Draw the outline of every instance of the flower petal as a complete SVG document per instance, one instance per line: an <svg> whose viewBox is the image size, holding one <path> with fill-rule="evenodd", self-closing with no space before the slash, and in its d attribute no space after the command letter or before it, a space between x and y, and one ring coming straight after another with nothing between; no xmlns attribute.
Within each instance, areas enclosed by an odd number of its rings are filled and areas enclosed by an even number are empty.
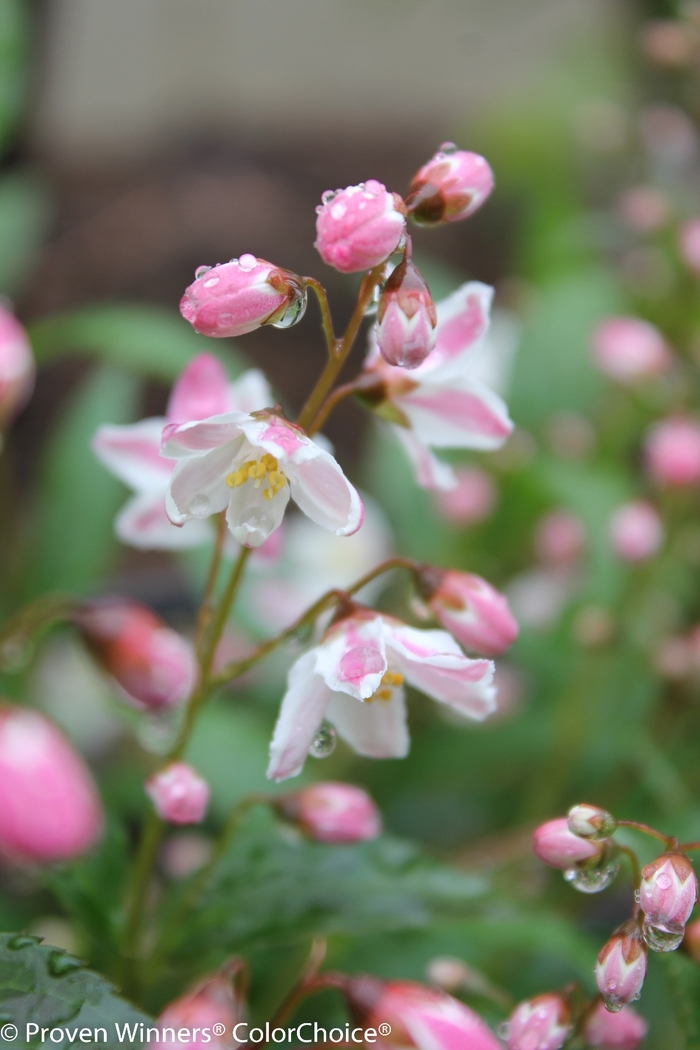
<svg viewBox="0 0 700 1050"><path fill-rule="evenodd" d="M230 409L226 374L219 360L211 354L203 353L194 357L181 373L171 391L166 414L168 423L180 424L196 420L200 420L225 413Z"/></svg>
<svg viewBox="0 0 700 1050"><path fill-rule="evenodd" d="M512 432L513 426L505 403L500 397L477 380L462 375L443 385L424 383L407 393L396 397L396 403L409 420L413 429L424 444L439 448L460 448L493 449L500 447Z"/></svg>
<svg viewBox="0 0 700 1050"><path fill-rule="evenodd" d="M443 491L450 490L457 486L457 478L451 466L439 460L419 438L414 431L400 426L393 426L392 429L402 445L413 466L417 483L427 489Z"/></svg>
<svg viewBox="0 0 700 1050"><path fill-rule="evenodd" d="M409 683L437 701L446 703L461 713L477 720L482 720L495 710L495 688L493 684L494 664L488 660L475 660L465 657L454 639L446 632L439 630L422 630L413 628L396 621L385 620L385 636L392 666L396 666Z"/></svg>
<svg viewBox="0 0 700 1050"><path fill-rule="evenodd" d="M375 700L367 702L360 701L343 693L333 693L327 706L327 717L342 738L359 754L374 758L404 757L408 754L410 743L408 732L404 689L398 688L393 690L392 700L387 701Z"/></svg>
<svg viewBox="0 0 700 1050"><path fill-rule="evenodd" d="M494 292L492 288L480 282L467 282L445 299L436 304L438 318L435 347L422 365L409 374L416 380L425 379L438 368L462 359L484 336L488 330L490 310Z"/></svg>
<svg viewBox="0 0 700 1050"><path fill-rule="evenodd" d="M378 616L368 620L360 620L350 617L340 623L328 633L326 640L314 650L316 654L316 672L322 676L331 691L346 693L358 700L367 699L379 688L382 677L388 668L382 619Z"/></svg>
<svg viewBox="0 0 700 1050"><path fill-rule="evenodd" d="M280 526L290 495L289 487L285 486L268 501L263 496L263 487L255 489L252 483L247 483L231 491L229 504L226 516L230 531L236 540L245 546L260 547L274 530Z"/></svg>
<svg viewBox="0 0 700 1050"><path fill-rule="evenodd" d="M173 524L180 525L192 518L203 518L224 510L228 505L231 492L225 482L226 473L230 468L238 443L234 441L222 447L214 448L205 454L181 460L176 467L166 495L166 512Z"/></svg>
<svg viewBox="0 0 700 1050"><path fill-rule="evenodd" d="M92 448L100 462L113 474L137 492L156 490L163 492L174 468L174 463L160 456L161 436L165 422L162 417L146 419L131 425L102 425L92 439Z"/></svg>
<svg viewBox="0 0 700 1050"><path fill-rule="evenodd" d="M211 450L233 441L241 435L241 424L251 418L243 412L232 411L200 421L194 421L181 424L169 424L164 428L161 452L163 456L174 458L183 458Z"/></svg>
<svg viewBox="0 0 700 1050"><path fill-rule="evenodd" d="M230 407L234 410L249 413L267 408L274 404L274 397L264 373L258 369L248 369L239 376L233 383L228 386L228 395Z"/></svg>
<svg viewBox="0 0 700 1050"><path fill-rule="evenodd" d="M325 715L330 692L322 678L314 672L315 654L313 650L298 658L289 671L287 691L283 699L270 747L270 761L267 772L267 778L278 781L300 774L310 747Z"/></svg>
<svg viewBox="0 0 700 1050"><path fill-rule="evenodd" d="M358 531L362 524L364 516L364 509L358 492L345 477L340 467L331 455L315 446L313 455L303 458L297 454L287 468L292 496L299 507L312 521L334 532L338 536L349 536Z"/></svg>
<svg viewBox="0 0 700 1050"><path fill-rule="evenodd" d="M123 543L144 550L156 549L175 550L195 547L211 540L212 534L210 526L204 522L193 520L188 522L182 527L176 527L167 516L165 506L165 490L161 489L160 494L148 493L140 493L130 499L124 506L115 520L115 533Z"/></svg>

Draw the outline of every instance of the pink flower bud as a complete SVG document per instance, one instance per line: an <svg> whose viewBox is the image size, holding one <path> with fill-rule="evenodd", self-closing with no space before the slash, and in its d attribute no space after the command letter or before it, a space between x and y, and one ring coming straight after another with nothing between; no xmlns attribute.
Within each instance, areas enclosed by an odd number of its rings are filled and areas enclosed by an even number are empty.
<svg viewBox="0 0 700 1050"><path fill-rule="evenodd" d="M631 228L643 233L653 232L663 227L670 217L671 209L669 198L664 192L652 186L641 185L632 187L624 192L620 198L618 204L620 212L625 221Z"/></svg>
<svg viewBox="0 0 700 1050"><path fill-rule="evenodd" d="M191 766L182 762L173 762L169 766L153 775L146 781L145 788L159 816L167 822L180 825L200 823L204 819L209 799L209 788L205 780L199 776Z"/></svg>
<svg viewBox="0 0 700 1050"><path fill-rule="evenodd" d="M519 1005L509 1019L507 1042L508 1050L560 1050L564 1043L571 1029L571 1016L569 1006L562 996L554 993L546 993L524 1002Z"/></svg>
<svg viewBox="0 0 700 1050"><path fill-rule="evenodd" d="M572 834L584 839L591 839L595 841L600 841L611 836L617 828L617 822L611 814L597 806L582 803L572 807L569 811L567 819L567 825Z"/></svg>
<svg viewBox="0 0 700 1050"><path fill-rule="evenodd" d="M206 269L202 267L197 270L195 281L186 289L180 303L180 313L201 334L212 337L236 337L250 332L268 323L285 328L302 318L306 304L306 288L302 278L250 254L244 254L238 259Z"/></svg>
<svg viewBox="0 0 700 1050"><path fill-rule="evenodd" d="M647 962L647 951L637 922L631 918L617 930L604 946L599 954L595 972L597 985L608 1007L615 1012L638 997L645 978Z"/></svg>
<svg viewBox="0 0 700 1050"><path fill-rule="evenodd" d="M361 1027L378 1029L383 1023L392 1027L390 1033L377 1039L376 1045L383 1048L396 1047L412 1047L420 1050L502 1050L501 1044L477 1014L468 1007L441 990L429 988L413 981L394 981L384 982L376 978L359 976L347 981L345 992L352 1015Z"/></svg>
<svg viewBox="0 0 700 1050"><path fill-rule="evenodd" d="M76 621L88 646L107 672L111 674L127 699L140 708L157 709L179 704L190 695L196 676L196 662L191 645L176 632L167 626L147 607L128 600L110 599L85 604L76 616Z"/></svg>
<svg viewBox="0 0 700 1050"><path fill-rule="evenodd" d="M622 383L628 383L656 375L668 369L672 359L667 343L659 330L648 322L632 317L613 317L599 324L593 334L592 346L595 363L602 373Z"/></svg>
<svg viewBox="0 0 700 1050"><path fill-rule="evenodd" d="M243 1041L233 1039L233 1029L243 1016L242 993L238 979L242 972L241 964L234 959L221 968L218 972L199 981L184 995L166 1006L158 1020L163 1039L160 1045L166 1050L181 1050L182 1042L178 1037L179 1030L186 1029L189 1036L187 1045L195 1050L234 1050ZM224 1025L224 1033L218 1037L213 1031L214 1025Z"/></svg>
<svg viewBox="0 0 700 1050"><path fill-rule="evenodd" d="M6 427L29 398L33 388L35 376L35 364L29 340L24 329L9 311L0 306L0 427Z"/></svg>
<svg viewBox="0 0 700 1050"><path fill-rule="evenodd" d="M700 218L694 218L683 225L680 232L679 239L679 249L682 257L686 264L696 275L700 275Z"/></svg>
<svg viewBox="0 0 700 1050"><path fill-rule="evenodd" d="M604 847L604 843L581 838L569 830L567 818L557 818L538 827L533 834L533 848L536 855L548 865L561 870L569 869L574 865L589 861L602 855Z"/></svg>
<svg viewBox="0 0 700 1050"><path fill-rule="evenodd" d="M645 456L647 469L651 477L660 484L682 487L696 485L700 479L700 424L694 420L681 417L671 417L656 424L648 431L645 443Z"/></svg>
<svg viewBox="0 0 700 1050"><path fill-rule="evenodd" d="M309 837L317 841L328 843L351 843L375 838L381 833L381 817L373 801L365 791L350 784L335 782L321 782L277 800L277 806L283 815L298 824Z"/></svg>
<svg viewBox="0 0 700 1050"><path fill-rule="evenodd" d="M440 149L414 176L406 200L409 215L420 225L434 225L444 222L458 221L469 216L483 204L490 194L494 185L493 173L487 161L481 156L472 152L459 150L451 143L444 143Z"/></svg>
<svg viewBox="0 0 700 1050"><path fill-rule="evenodd" d="M371 269L387 259L398 247L405 230L405 207L400 195L387 191L383 184L374 179L362 184L335 191L326 191L322 198L323 204L317 208L317 238L315 246L326 263L342 273L351 273Z"/></svg>
<svg viewBox="0 0 700 1050"><path fill-rule="evenodd" d="M497 489L490 475L479 467L467 467L456 470L457 485L452 489L437 490L434 494L441 513L448 521L463 525L477 524L487 519L493 511L497 498Z"/></svg>
<svg viewBox="0 0 700 1050"><path fill-rule="evenodd" d="M644 1038L648 1027L646 1021L629 1006L625 1006L618 1012L610 1012L603 1003L599 1002L583 1024L582 1035L587 1045L598 1050L637 1050Z"/></svg>
<svg viewBox="0 0 700 1050"><path fill-rule="evenodd" d="M684 933L683 946L684 949L696 963L700 963L700 919L698 919L687 925Z"/></svg>
<svg viewBox="0 0 700 1050"><path fill-rule="evenodd" d="M13 859L43 863L69 860L89 850L99 839L102 829L102 808L92 776L82 759L59 730L36 710L0 704L0 853Z"/></svg>
<svg viewBox="0 0 700 1050"><path fill-rule="evenodd" d="M658 552L664 540L664 530L658 513L653 505L644 501L637 501L620 506L610 518L609 531L612 548L621 559L632 562L644 561Z"/></svg>
<svg viewBox="0 0 700 1050"><path fill-rule="evenodd" d="M418 367L426 358L435 345L437 318L436 308L425 280L410 259L405 259L392 272L383 289L379 303L376 332L377 344L383 357L389 364L410 369Z"/></svg>
<svg viewBox="0 0 700 1050"><path fill-rule="evenodd" d="M666 932L680 932L690 916L698 896L698 882L691 863L684 853L676 850L664 854L642 869L642 881L640 885L640 905L645 914L648 923Z"/></svg>
<svg viewBox="0 0 700 1050"><path fill-rule="evenodd" d="M535 534L535 549L541 561L548 565L567 565L578 560L586 547L586 533L580 520L571 512L564 510L550 512L539 521Z"/></svg>
<svg viewBox="0 0 700 1050"><path fill-rule="evenodd" d="M464 646L484 655L497 655L509 647L518 636L518 625L510 611L506 598L481 577L471 574L450 570L444 572L427 567L421 573L421 585L428 605L438 622Z"/></svg>

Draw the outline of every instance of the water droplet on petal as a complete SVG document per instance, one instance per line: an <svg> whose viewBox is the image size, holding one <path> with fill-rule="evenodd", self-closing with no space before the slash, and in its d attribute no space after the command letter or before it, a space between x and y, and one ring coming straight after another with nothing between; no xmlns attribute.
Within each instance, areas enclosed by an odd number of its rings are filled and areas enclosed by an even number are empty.
<svg viewBox="0 0 700 1050"><path fill-rule="evenodd" d="M508 1021L504 1021L499 1024L496 1030L498 1037L504 1041L505 1041L509 1038L511 1026Z"/></svg>
<svg viewBox="0 0 700 1050"><path fill-rule="evenodd" d="M661 873L657 879L657 885L660 889L665 890L670 888L672 884L672 880L670 876L666 873Z"/></svg>
<svg viewBox="0 0 700 1050"><path fill-rule="evenodd" d="M191 501L188 509L189 513L196 517L201 518L208 516L211 511L211 503L208 497L202 493L198 493Z"/></svg>
<svg viewBox="0 0 700 1050"><path fill-rule="evenodd" d="M335 749L337 741L335 729L328 723L324 722L319 729L309 749L309 755L319 759L329 757Z"/></svg>
<svg viewBox="0 0 700 1050"><path fill-rule="evenodd" d="M458 146L454 143L449 141L442 144L439 148L439 152L448 155L455 154L453 153L458 152Z"/></svg>
<svg viewBox="0 0 700 1050"><path fill-rule="evenodd" d="M604 1004L606 1010L611 1013L619 1013L623 1008L624 1004L615 1002L607 1002L607 1000Z"/></svg>
<svg viewBox="0 0 700 1050"><path fill-rule="evenodd" d="M279 329L285 329L291 327L300 321L303 317L305 313L307 304L307 294L305 293L298 298L292 301L286 308L284 312L278 320L273 323L273 327Z"/></svg>
<svg viewBox="0 0 700 1050"><path fill-rule="evenodd" d="M324 206L333 201L340 191L338 190L328 190L324 192L323 191L321 199Z"/></svg>
<svg viewBox="0 0 700 1050"><path fill-rule="evenodd" d="M580 892L591 894L603 891L613 882L619 871L620 865L618 860L611 860L598 867L592 868L572 868L564 871L564 879Z"/></svg>
<svg viewBox="0 0 700 1050"><path fill-rule="evenodd" d="M679 931L654 926L645 921L643 927L643 937L648 947L652 950L658 952L669 952L677 949L683 939L683 928Z"/></svg>
<svg viewBox="0 0 700 1050"><path fill-rule="evenodd" d="M220 283L220 277L213 277L208 279L204 283L204 287L209 288L214 287Z"/></svg>
<svg viewBox="0 0 700 1050"><path fill-rule="evenodd" d="M242 255L238 261L240 269L246 272L253 270L257 265L257 259L254 255L247 253Z"/></svg>
<svg viewBox="0 0 700 1050"><path fill-rule="evenodd" d="M49 953L47 964L47 969L52 976L59 977L75 971L82 968L83 964L81 960L67 954L62 949L58 949Z"/></svg>
<svg viewBox="0 0 700 1050"><path fill-rule="evenodd" d="M198 267L195 271L195 279L199 279L212 269L212 267L204 265Z"/></svg>
<svg viewBox="0 0 700 1050"><path fill-rule="evenodd" d="M632 998L632 1002L641 1000L641 992L637 992Z"/></svg>
<svg viewBox="0 0 700 1050"><path fill-rule="evenodd" d="M634 897L635 903L639 904L641 900L641 892L638 888L634 893Z"/></svg>

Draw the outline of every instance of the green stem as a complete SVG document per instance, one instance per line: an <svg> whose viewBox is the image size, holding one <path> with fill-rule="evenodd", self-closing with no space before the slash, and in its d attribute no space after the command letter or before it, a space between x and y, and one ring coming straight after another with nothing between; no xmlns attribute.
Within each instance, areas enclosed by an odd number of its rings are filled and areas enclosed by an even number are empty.
<svg viewBox="0 0 700 1050"><path fill-rule="evenodd" d="M201 647L206 630L211 620L214 591L222 559L223 549L227 528L225 513L223 512L218 515L217 530L215 546L208 572L198 616L195 637L195 651L199 651Z"/></svg>
<svg viewBox="0 0 700 1050"><path fill-rule="evenodd" d="M129 905L123 931L123 947L121 953L121 961L120 983L126 995L137 993L139 985L139 964L138 953L141 929L144 916L151 876L163 835L164 825L153 809L148 814L131 875L127 895Z"/></svg>
<svg viewBox="0 0 700 1050"><path fill-rule="evenodd" d="M641 832L655 838L663 843L667 848L674 845L677 841L674 837L665 835L645 824L632 821L620 820L617 823L619 827L627 827Z"/></svg>
<svg viewBox="0 0 700 1050"><path fill-rule="evenodd" d="M641 882L641 872L639 862L636 853L631 848L618 844L620 851L626 855L629 859L632 871L632 879L635 889L639 887Z"/></svg>
<svg viewBox="0 0 700 1050"><path fill-rule="evenodd" d="M310 425L310 431L314 433L318 432L322 427L331 413L341 401L350 396L360 389L361 385L356 381L351 381L336 388L325 400L316 414Z"/></svg>
<svg viewBox="0 0 700 1050"><path fill-rule="evenodd" d="M336 354L338 349L338 340L334 334L333 325L329 302L325 288L315 278L305 277L304 280L314 293L318 301L321 313L321 322L326 342L328 353L330 357Z"/></svg>

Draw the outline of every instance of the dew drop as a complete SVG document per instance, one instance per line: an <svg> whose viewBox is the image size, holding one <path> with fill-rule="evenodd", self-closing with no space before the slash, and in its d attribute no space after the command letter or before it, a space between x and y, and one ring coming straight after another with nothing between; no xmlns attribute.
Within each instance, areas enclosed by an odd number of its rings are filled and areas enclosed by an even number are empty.
<svg viewBox="0 0 700 1050"><path fill-rule="evenodd" d="M458 152L458 146L454 143L449 141L442 144L439 148L439 152L448 155Z"/></svg>
<svg viewBox="0 0 700 1050"><path fill-rule="evenodd" d="M211 512L211 503L208 497L204 493L199 493L192 499L189 505L189 513L198 518L204 518Z"/></svg>
<svg viewBox="0 0 700 1050"><path fill-rule="evenodd" d="M256 257L249 253L247 253L242 255L238 261L240 269L246 272L253 270L257 265L258 262Z"/></svg>
<svg viewBox="0 0 700 1050"><path fill-rule="evenodd" d="M144 715L137 724L136 735L139 745L146 751L152 754L161 755L167 754L174 744L178 726L173 710L166 710L150 712Z"/></svg>
<svg viewBox="0 0 700 1050"><path fill-rule="evenodd" d="M47 964L48 971L53 976L58 977L63 976L83 967L82 961L73 956L66 954L62 949L58 949L49 953Z"/></svg>
<svg viewBox="0 0 700 1050"><path fill-rule="evenodd" d="M564 879L580 892L590 894L597 893L604 890L613 882L619 871L620 865L618 861L612 860L596 868L572 868L564 871Z"/></svg>
<svg viewBox="0 0 700 1050"><path fill-rule="evenodd" d="M498 1037L504 1041L508 1040L510 1033L511 1027L510 1022L504 1021L499 1024L496 1030Z"/></svg>
<svg viewBox="0 0 700 1050"><path fill-rule="evenodd" d="M641 1000L641 992L637 992L632 998L632 1002Z"/></svg>
<svg viewBox="0 0 700 1050"><path fill-rule="evenodd" d="M622 1003L605 1001L604 1005L606 1010L611 1013L615 1014L620 1012L623 1008L624 1004Z"/></svg>
<svg viewBox="0 0 700 1050"><path fill-rule="evenodd" d="M335 730L329 723L324 722L319 729L309 749L310 756L319 759L329 757L335 749L337 740Z"/></svg>
<svg viewBox="0 0 700 1050"><path fill-rule="evenodd" d="M286 308L284 312L272 326L278 329L286 329L291 327L300 321L303 317L305 313L307 304L307 295L305 292L300 297L292 301Z"/></svg>
<svg viewBox="0 0 700 1050"><path fill-rule="evenodd" d="M328 190L324 192L323 191L321 199L323 205L327 205L332 202L335 198L341 191L339 190Z"/></svg>
<svg viewBox="0 0 700 1050"><path fill-rule="evenodd" d="M634 893L634 897L635 903L639 904L641 900L641 892L638 888Z"/></svg>
<svg viewBox="0 0 700 1050"><path fill-rule="evenodd" d="M672 884L672 880L668 873L663 873L658 876L657 881L657 885L660 889L665 890L669 889Z"/></svg>
<svg viewBox="0 0 700 1050"><path fill-rule="evenodd" d="M195 279L199 279L213 268L210 266L205 265L197 267L195 271Z"/></svg>
<svg viewBox="0 0 700 1050"><path fill-rule="evenodd" d="M645 921L643 927L643 937L648 947L655 952L670 952L676 950L683 940L683 929L679 931L657 927Z"/></svg>
<svg viewBox="0 0 700 1050"><path fill-rule="evenodd" d="M10 938L7 943L7 948L11 950L20 950L24 948L37 945L41 942L41 938L32 935L20 934Z"/></svg>
<svg viewBox="0 0 700 1050"><path fill-rule="evenodd" d="M609 992L615 992L618 986L618 982L614 978L607 980L606 987Z"/></svg>
<svg viewBox="0 0 700 1050"><path fill-rule="evenodd" d="M209 288L214 287L220 283L220 277L211 277L204 282L204 287Z"/></svg>
<svg viewBox="0 0 700 1050"><path fill-rule="evenodd" d="M339 202L339 203L333 205L330 210L330 214L333 219L338 220L342 219L346 215L347 207L343 204Z"/></svg>

